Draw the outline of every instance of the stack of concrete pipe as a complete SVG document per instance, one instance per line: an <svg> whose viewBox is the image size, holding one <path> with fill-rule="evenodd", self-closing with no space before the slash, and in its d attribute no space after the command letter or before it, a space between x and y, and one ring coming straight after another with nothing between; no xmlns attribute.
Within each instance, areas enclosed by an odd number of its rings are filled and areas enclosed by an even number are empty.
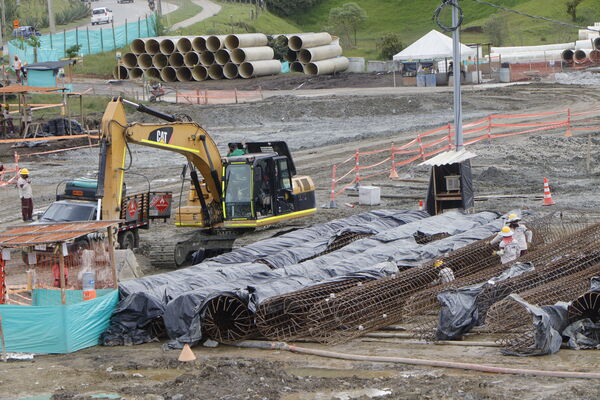
<svg viewBox="0 0 600 400"><path fill-rule="evenodd" d="M281 35L276 39L281 41L286 45L287 49L284 59L290 63L290 68L292 72L302 72L308 75L325 75L345 71L349 65L349 60L342 56L342 49L337 40L334 40L329 33L323 32L321 33L313 33L289 35Z"/></svg>
<svg viewBox="0 0 600 400"><path fill-rule="evenodd" d="M281 72L281 63L277 60L273 60L274 52L272 48L267 46L267 36L261 33L185 37L185 36L136 39L130 43L131 52L125 53L122 58L122 66L115 68L114 76L118 79L139 78L143 76L168 82L203 81L209 79L221 79L250 78L261 76L277 74Z"/></svg>
<svg viewBox="0 0 600 400"><path fill-rule="evenodd" d="M536 46L500 47L491 47L491 57L499 57L504 62L514 62L512 63L539 61L561 61L578 64L582 64L590 60L595 63L600 63L600 37L594 37L590 36L588 39L578 40L574 42Z"/></svg>

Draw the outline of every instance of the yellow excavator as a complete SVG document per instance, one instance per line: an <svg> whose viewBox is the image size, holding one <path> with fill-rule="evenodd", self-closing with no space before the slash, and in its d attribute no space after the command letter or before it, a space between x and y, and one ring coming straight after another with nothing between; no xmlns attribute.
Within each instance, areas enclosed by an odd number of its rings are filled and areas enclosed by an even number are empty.
<svg viewBox="0 0 600 400"><path fill-rule="evenodd" d="M191 261L192 254L196 254L195 261L199 261L198 253L208 257L231 250L234 240L242 234L255 228L310 215L316 212L314 183L309 176L298 176L287 145L284 141L246 143L247 154L231 157L222 157L214 141L202 127L188 118L169 114L119 98L114 98L108 104L102 119L100 141L100 159L96 197L101 200L101 219L106 220L120 219L126 156L129 145L135 144L178 153L186 157L190 170L190 192L187 205L175 209L176 226L198 228L185 234L183 238L172 238L167 242L163 239L151 245L150 257L153 264L159 266L182 266ZM127 123L125 105L163 120L163 123Z"/></svg>

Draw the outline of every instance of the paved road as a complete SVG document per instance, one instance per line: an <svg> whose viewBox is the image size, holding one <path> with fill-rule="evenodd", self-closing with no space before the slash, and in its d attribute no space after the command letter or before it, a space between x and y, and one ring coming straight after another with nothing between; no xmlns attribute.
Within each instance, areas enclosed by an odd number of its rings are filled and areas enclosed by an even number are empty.
<svg viewBox="0 0 600 400"><path fill-rule="evenodd" d="M208 0L191 0L196 4L203 8L201 12L194 16L178 23L174 24L171 29L174 30L192 25L192 24L196 23L213 16L219 13L221 9L221 6Z"/></svg>
<svg viewBox="0 0 600 400"><path fill-rule="evenodd" d="M134 0L134 3L119 4L114 0L101 0L90 2L90 7L92 8L107 7L113 11L113 17L115 26L124 24L126 19L129 22L137 21L138 18L144 18L151 13L146 0ZM176 5L162 1L163 14L173 12L178 8ZM96 30L108 27L111 25L109 24L93 25L89 22L82 27L89 27L90 30Z"/></svg>

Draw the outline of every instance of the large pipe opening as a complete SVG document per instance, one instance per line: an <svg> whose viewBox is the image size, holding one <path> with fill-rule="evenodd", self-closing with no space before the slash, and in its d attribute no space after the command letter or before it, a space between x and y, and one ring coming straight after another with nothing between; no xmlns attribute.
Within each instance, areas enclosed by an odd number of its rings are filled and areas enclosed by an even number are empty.
<svg viewBox="0 0 600 400"><path fill-rule="evenodd" d="M185 67L181 67L176 70L176 75L177 79L181 82L188 82L192 80L192 72L190 68Z"/></svg>
<svg viewBox="0 0 600 400"><path fill-rule="evenodd" d="M169 66L167 66L160 71L160 76L163 81L168 82L176 82L177 80L177 76L176 71L173 67Z"/></svg>
<svg viewBox="0 0 600 400"><path fill-rule="evenodd" d="M141 78L143 74L143 70L141 68L137 67L130 69L128 72L130 79L136 79Z"/></svg>
<svg viewBox="0 0 600 400"><path fill-rule="evenodd" d="M208 70L207 68L201 65L198 65L192 69L192 78L196 81L203 81L209 79Z"/></svg>
<svg viewBox="0 0 600 400"><path fill-rule="evenodd" d="M201 53L207 50L206 45L206 38L201 36L197 36L199 37L195 37L192 41L192 46L193 50L199 53Z"/></svg>
<svg viewBox="0 0 600 400"><path fill-rule="evenodd" d="M585 62L587 58L587 55L585 51L581 49L577 50L576 50L574 54L573 59L575 63L580 64Z"/></svg>
<svg viewBox="0 0 600 400"><path fill-rule="evenodd" d="M563 51L561 57L563 61L571 63L572 61L573 63L574 51L570 49L567 49Z"/></svg>
<svg viewBox="0 0 600 400"><path fill-rule="evenodd" d="M215 57L213 52L207 50L207 51L202 52L200 55L200 60L201 64L207 67L211 66L215 61Z"/></svg>
<svg viewBox="0 0 600 400"><path fill-rule="evenodd" d="M589 55L590 60L595 63L597 64L600 63L600 50L592 50Z"/></svg>
<svg viewBox="0 0 600 400"><path fill-rule="evenodd" d="M291 72L295 72L304 73L304 66L301 62L297 61L296 61L290 64L290 70Z"/></svg>
<svg viewBox="0 0 600 400"><path fill-rule="evenodd" d="M151 55L153 55L159 53L160 49L160 45L157 39L151 38L153 39L148 39L145 43L145 52Z"/></svg>
<svg viewBox="0 0 600 400"><path fill-rule="evenodd" d="M598 37L594 39L593 42L594 47L596 50L600 50L600 37Z"/></svg>
<svg viewBox="0 0 600 400"><path fill-rule="evenodd" d="M138 62L137 60L137 56L133 53L128 52L123 55L122 60L124 65L128 68L132 68L136 67Z"/></svg>
<svg viewBox="0 0 600 400"><path fill-rule="evenodd" d="M140 54L137 58L137 62L138 66L144 69L145 69L149 68L153 66L153 56L150 55L146 53L142 53L144 54Z"/></svg>
<svg viewBox="0 0 600 400"><path fill-rule="evenodd" d="M144 72L147 78L152 79L161 79L160 71L156 68L154 67L153 67L146 69Z"/></svg>
<svg viewBox="0 0 600 400"><path fill-rule="evenodd" d="M115 79L119 79L123 80L128 79L128 69L121 65L118 66L115 66L113 70L113 76Z"/></svg>
<svg viewBox="0 0 600 400"><path fill-rule="evenodd" d="M184 64L188 67L194 67L200 63L200 57L198 53L193 51L191 51L184 54Z"/></svg>
<svg viewBox="0 0 600 400"><path fill-rule="evenodd" d="M203 81L207 79L208 79L208 72L206 67L199 65L193 68L192 72L192 76L194 80L199 81Z"/></svg>
<svg viewBox="0 0 600 400"><path fill-rule="evenodd" d="M136 54L140 54L145 52L145 41L142 39L137 38L139 39L135 39L131 42L130 47L131 51Z"/></svg>
<svg viewBox="0 0 600 400"><path fill-rule="evenodd" d="M213 35L208 37L206 41L206 46L207 50L214 52L215 52L224 47L224 42L223 44L224 36L217 36Z"/></svg>
<svg viewBox="0 0 600 400"><path fill-rule="evenodd" d="M290 62L290 63L293 62L297 61L298 56L298 52L290 49L288 49L288 50L284 56L284 60Z"/></svg>
<svg viewBox="0 0 600 400"><path fill-rule="evenodd" d="M164 54L158 53L152 57L152 66L153 66L159 69L166 67L168 64L168 58Z"/></svg>
<svg viewBox="0 0 600 400"><path fill-rule="evenodd" d="M178 51L182 53L186 53L192 50L192 44L190 39L186 37L181 37L177 42L176 47Z"/></svg>
<svg viewBox="0 0 600 400"><path fill-rule="evenodd" d="M223 68L223 73L226 79L234 79L238 77L239 76L238 67L236 64L230 62L230 63L225 64Z"/></svg>
<svg viewBox="0 0 600 400"><path fill-rule="evenodd" d="M266 35L261 33L249 33L245 34L233 34L226 36L223 41L224 45L227 49L231 50L242 47L251 47L264 46L268 44L268 39Z"/></svg>
<svg viewBox="0 0 600 400"><path fill-rule="evenodd" d="M184 64L184 58L182 54L177 52L171 54L168 59L170 66L177 68L182 67Z"/></svg>
<svg viewBox="0 0 600 400"><path fill-rule="evenodd" d="M159 49L160 47L160 52L166 55L170 55L174 52L176 48L176 44L173 39L167 38L169 39L164 39L160 42Z"/></svg>
<svg viewBox="0 0 600 400"><path fill-rule="evenodd" d="M208 69L208 74L211 79L216 80L222 79L224 77L223 72L223 68L222 66L217 64L212 64Z"/></svg>
<svg viewBox="0 0 600 400"><path fill-rule="evenodd" d="M281 72L281 63L277 60L265 60L261 61L244 62L238 67L239 75L243 78L251 78L257 76L264 76L277 74Z"/></svg>
<svg viewBox="0 0 600 400"><path fill-rule="evenodd" d="M215 53L214 58L217 63L221 65L224 65L231 61L231 53L229 50L225 49L220 49Z"/></svg>

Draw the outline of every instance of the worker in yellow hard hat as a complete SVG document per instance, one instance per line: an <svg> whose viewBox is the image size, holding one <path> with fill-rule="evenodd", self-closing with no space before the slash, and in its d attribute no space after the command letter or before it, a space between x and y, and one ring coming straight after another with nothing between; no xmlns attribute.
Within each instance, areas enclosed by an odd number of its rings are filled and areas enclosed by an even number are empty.
<svg viewBox="0 0 600 400"><path fill-rule="evenodd" d="M19 194L21 201L21 208L23 221L28 222L33 221L32 217L33 213L33 204L32 195L31 180L29 176L29 170L26 168L22 168L19 172L19 177L16 184Z"/></svg>
<svg viewBox="0 0 600 400"><path fill-rule="evenodd" d="M493 252L494 255L500 256L500 260L503 265L514 260L520 256L520 249L519 245L515 239L514 241L513 232L509 226L504 226L499 233L499 235L502 239L499 245L499 250Z"/></svg>
<svg viewBox="0 0 600 400"><path fill-rule="evenodd" d="M445 284L454 281L455 277L453 271L441 260L439 259L434 262L434 267L439 268L438 275L438 279L432 282L434 285L441 284Z"/></svg>
<svg viewBox="0 0 600 400"><path fill-rule="evenodd" d="M516 213L510 213L506 219L506 223L513 233L513 237L515 241L519 244L520 250L520 255L526 254L528 250L528 244L532 242L533 234L525 225L520 223L521 219ZM489 243L493 245L500 243L502 239L502 235L498 235Z"/></svg>

